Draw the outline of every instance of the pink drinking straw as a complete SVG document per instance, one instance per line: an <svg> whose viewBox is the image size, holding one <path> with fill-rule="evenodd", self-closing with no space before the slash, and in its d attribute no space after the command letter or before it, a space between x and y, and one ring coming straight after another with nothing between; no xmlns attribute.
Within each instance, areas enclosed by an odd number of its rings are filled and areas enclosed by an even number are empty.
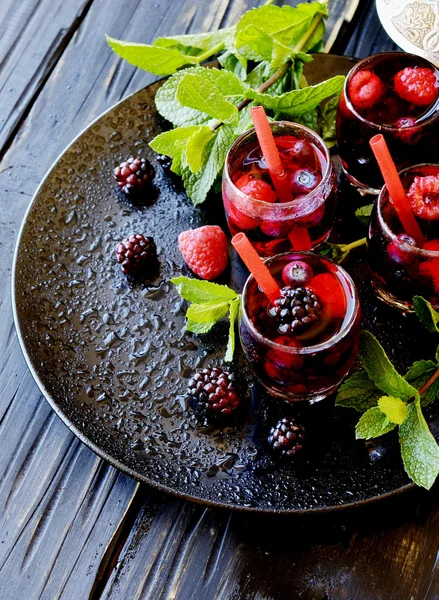
<svg viewBox="0 0 439 600"><path fill-rule="evenodd" d="M249 270L264 293L272 304L281 296L281 291L269 270L257 253L244 233L240 232L233 237L231 243Z"/></svg>
<svg viewBox="0 0 439 600"><path fill-rule="evenodd" d="M250 113L265 162L266 162L270 175L280 201L284 203L293 201L293 197L289 186L287 174L284 170L271 128L264 109L262 106L257 106L250 109ZM307 229L304 227L294 226L289 235L289 238L295 250L309 250L312 246Z"/></svg>
<svg viewBox="0 0 439 600"><path fill-rule="evenodd" d="M418 247L422 248L425 240L419 225L413 213L396 168L389 151L388 147L382 134L378 134L370 139L370 145L374 154L390 196L401 223L406 233L415 239Z"/></svg>

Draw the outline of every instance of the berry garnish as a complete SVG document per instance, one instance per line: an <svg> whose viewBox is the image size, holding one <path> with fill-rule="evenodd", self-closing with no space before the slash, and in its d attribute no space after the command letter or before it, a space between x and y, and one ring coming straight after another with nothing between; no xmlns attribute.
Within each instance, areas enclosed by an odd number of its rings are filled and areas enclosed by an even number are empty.
<svg viewBox="0 0 439 600"><path fill-rule="evenodd" d="M430 68L407 67L395 74L394 81L395 89L399 96L408 102L417 106L426 106L432 103L437 99L438 93L438 83L436 75Z"/></svg>
<svg viewBox="0 0 439 600"><path fill-rule="evenodd" d="M426 278L429 284L433 286L436 294L439 294L439 259L435 259L423 261L419 266L418 271L421 278Z"/></svg>
<svg viewBox="0 0 439 600"><path fill-rule="evenodd" d="M413 254L409 250L404 248L402 244L404 244L412 247L416 247L416 242L414 238L405 233L397 235L395 240L387 245L387 253L391 260L399 264L410 264L415 258Z"/></svg>
<svg viewBox="0 0 439 600"><path fill-rule="evenodd" d="M291 458L303 450L303 447L305 439L305 429L292 418L283 418L277 422L275 426L270 429L268 439L268 443L274 452L282 457Z"/></svg>
<svg viewBox="0 0 439 600"><path fill-rule="evenodd" d="M133 234L118 244L115 251L116 253L117 261L121 266L122 270L125 275L131 275L135 277L139 276L147 270L156 259L156 246L152 237L146 237L141 234Z"/></svg>
<svg viewBox="0 0 439 600"><path fill-rule="evenodd" d="M439 240L435 239L437 240L434 240L426 241L423 246L423 249L428 251L439 252Z"/></svg>
<svg viewBox="0 0 439 600"><path fill-rule="evenodd" d="M289 233L292 227L290 220L282 221L278 221L264 220L260 224L260 228L262 232L269 237L278 238L286 237Z"/></svg>
<svg viewBox="0 0 439 600"><path fill-rule="evenodd" d="M293 194L306 194L310 192L315 189L321 180L321 175L315 171L309 168L299 168L292 172L289 179L291 190Z"/></svg>
<svg viewBox="0 0 439 600"><path fill-rule="evenodd" d="M251 179L247 181L243 184L239 185L240 181L244 176L242 176L236 183L237 187L246 195L253 199L262 201L270 203L276 202L277 196L275 192L270 185L266 182L262 180L256 179Z"/></svg>
<svg viewBox="0 0 439 600"><path fill-rule="evenodd" d="M207 225L194 230L190 230L180 233L178 240L180 250L186 263L193 272L203 279L210 280L217 278L225 269L228 263L228 255L227 240L225 234L219 226L215 226Z"/></svg>
<svg viewBox="0 0 439 600"><path fill-rule="evenodd" d="M211 422L216 421L219 417L229 415L240 405L240 399L233 383L233 375L226 371L217 367L203 369L195 373L188 383L188 395L191 407L199 419Z"/></svg>
<svg viewBox="0 0 439 600"><path fill-rule="evenodd" d="M303 287L294 288L287 286L282 289L282 295L268 308L268 314L277 319L278 327L278 331L283 334L293 333L316 322L320 321L322 313L322 305L319 299L310 289Z"/></svg>
<svg viewBox="0 0 439 600"><path fill-rule="evenodd" d="M439 219L439 176L431 175L422 177L416 176L411 185L407 194L413 212L420 218L428 220L435 220Z"/></svg>
<svg viewBox="0 0 439 600"><path fill-rule="evenodd" d="M285 136L285 144L278 143L279 138L276 138L276 143L279 148L280 152L289 163L293 162L303 167L308 167L317 171L319 167L319 162L315 151L311 143L305 140L297 139L292 143L292 136Z"/></svg>
<svg viewBox="0 0 439 600"><path fill-rule="evenodd" d="M384 90L384 86L380 78L369 70L363 70L356 73L349 82L348 91L350 99L354 106L361 109L370 108L380 100Z"/></svg>
<svg viewBox="0 0 439 600"><path fill-rule="evenodd" d="M228 218L238 229L242 231L254 229L259 226L259 221L245 214L234 205L226 195L223 196L224 206Z"/></svg>
<svg viewBox="0 0 439 600"><path fill-rule="evenodd" d="M344 318L347 308L346 295L340 283L336 277L329 273L320 273L314 277L308 287L324 302L324 312L327 313L329 318Z"/></svg>
<svg viewBox="0 0 439 600"><path fill-rule="evenodd" d="M114 178L116 181L119 188L125 196L132 198L144 191L146 187L150 185L154 176L154 170L150 162L143 158L138 158L130 157L129 159L114 169Z"/></svg>
<svg viewBox="0 0 439 600"><path fill-rule="evenodd" d="M282 272L282 278L285 284L294 288L297 287L303 287L307 285L312 279L314 275L311 267L306 263L302 261L292 261L285 266Z"/></svg>

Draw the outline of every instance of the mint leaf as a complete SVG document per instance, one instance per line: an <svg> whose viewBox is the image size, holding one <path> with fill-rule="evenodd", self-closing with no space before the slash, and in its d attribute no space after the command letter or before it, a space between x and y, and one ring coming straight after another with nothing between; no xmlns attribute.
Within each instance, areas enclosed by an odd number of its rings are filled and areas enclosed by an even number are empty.
<svg viewBox="0 0 439 600"><path fill-rule="evenodd" d="M198 304L221 301L222 300L235 300L239 295L233 290L227 286L218 284L203 280L194 279L183 276L171 279L171 281L176 287L178 292L183 299Z"/></svg>
<svg viewBox="0 0 439 600"><path fill-rule="evenodd" d="M230 312L229 316L230 322L229 331L229 335L226 353L224 358L225 362L231 362L233 358L235 346L235 323L240 311L240 298L237 298L230 303Z"/></svg>
<svg viewBox="0 0 439 600"><path fill-rule="evenodd" d="M390 422L396 424L400 425L404 422L407 417L408 413L408 409L407 404L398 398L393 397L389 396L384 396L379 399L378 404L379 408L386 416Z"/></svg>
<svg viewBox="0 0 439 600"><path fill-rule="evenodd" d="M197 173L202 167L205 161L205 152L208 145L213 136L213 131L208 126L200 126L199 129L188 138L184 154L184 160L193 173Z"/></svg>
<svg viewBox="0 0 439 600"><path fill-rule="evenodd" d="M187 319L194 322L201 323L205 323L216 322L225 316L229 310L229 301L219 301L221 302L197 304L193 303L189 307L186 314Z"/></svg>
<svg viewBox="0 0 439 600"><path fill-rule="evenodd" d="M336 76L318 84L301 89L295 90L276 96L260 93L252 89L245 90L245 96L268 109L277 111L283 114L299 116L316 108L324 99L339 93L342 89L345 77L343 76Z"/></svg>
<svg viewBox="0 0 439 600"><path fill-rule="evenodd" d="M415 362L405 375L405 379L408 381L418 390L429 380L438 367L437 364L430 360L421 360ZM439 380L437 380L421 395L421 406L427 406L432 403L437 399L439 392Z"/></svg>
<svg viewBox="0 0 439 600"><path fill-rule="evenodd" d="M228 150L231 145L236 138L236 134L233 128L229 125L223 125L220 129L214 132L213 136L205 149L206 161L197 173L193 173L190 168L182 168L182 175L186 191L194 204L197 205L203 202L206 198L209 191L214 183L217 176L221 173Z"/></svg>
<svg viewBox="0 0 439 600"><path fill-rule="evenodd" d="M374 383L369 377L365 371L361 371L352 375L340 386L335 402L336 406L352 408L362 413L372 407L377 406L378 401L382 394L381 390L378 389Z"/></svg>
<svg viewBox="0 0 439 600"><path fill-rule="evenodd" d="M154 46L177 49L177 50L186 54L192 54L196 55L203 51L205 52L214 50L218 53L224 45L229 36L234 32L234 27L229 27L210 32L195 34L189 34L163 37L157 38L154 42Z"/></svg>
<svg viewBox="0 0 439 600"><path fill-rule="evenodd" d="M168 79L159 89L156 94L155 99L156 107L161 116L168 120L175 126L189 126L207 124L214 121L211 117L197 110L182 106L176 98L176 91L181 80L189 73L197 73L206 71L205 67L195 67L180 71Z"/></svg>
<svg viewBox="0 0 439 600"><path fill-rule="evenodd" d="M396 370L389 360L383 348L372 334L367 331L362 331L360 345L360 355L363 366L371 379L384 393L404 400L408 400L416 395L417 390L404 379Z"/></svg>
<svg viewBox="0 0 439 600"><path fill-rule="evenodd" d="M170 48L164 48L145 44L131 43L116 39L106 36L107 41L114 52L131 64L142 69L158 75L168 75L174 73L183 66L197 64L198 61L196 57L183 54L177 50Z"/></svg>
<svg viewBox="0 0 439 600"><path fill-rule="evenodd" d="M290 47L292 51L297 50L306 51L317 43L319 37L323 36L324 26L317 26L308 38L314 18L320 15L323 19L327 14L327 6L323 3L315 2L311 4L300 4L294 8L287 6L280 7L276 6L263 6L246 12L237 24L235 43L240 53L248 59L259 61L267 59L267 39L272 39L273 54L276 53L275 58L280 58L279 48L283 46ZM270 60L274 57L270 56Z"/></svg>
<svg viewBox="0 0 439 600"><path fill-rule="evenodd" d="M309 111L299 116L294 117L295 122L302 124L310 128L319 133L320 128L319 117L319 113L318 109L314 109L311 111Z"/></svg>
<svg viewBox="0 0 439 600"><path fill-rule="evenodd" d="M204 334L209 332L213 327L216 323L216 321L205 323L200 323L186 319L186 330L198 334Z"/></svg>
<svg viewBox="0 0 439 600"><path fill-rule="evenodd" d="M262 61L246 76L245 83L250 87L255 88L259 87L273 75L276 73L277 69L273 68L268 61ZM275 95L283 93L290 90L293 87L298 87L296 86L291 86L291 71L289 70L284 77L271 86L266 93L270 95ZM303 71L303 64L300 60L295 63L295 69L298 73L300 69L297 65L301 65Z"/></svg>
<svg viewBox="0 0 439 600"><path fill-rule="evenodd" d="M192 73L187 73L181 80L177 88L176 97L181 105L203 112L220 121L228 122L234 120L237 115L237 107L228 101L218 87L212 84L210 80L203 75Z"/></svg>
<svg viewBox="0 0 439 600"><path fill-rule="evenodd" d="M336 94L325 103L321 110L321 134L328 147L332 147L336 142L336 117L339 100L339 94Z"/></svg>
<svg viewBox="0 0 439 600"><path fill-rule="evenodd" d="M407 473L416 484L430 490L439 472L439 448L435 439L431 433L425 420L419 402L419 397L414 402L409 405L407 418L399 428L399 436L401 448L401 453L405 469Z"/></svg>
<svg viewBox="0 0 439 600"><path fill-rule="evenodd" d="M355 215L357 218L362 224L368 226L370 217L374 204L368 204L370 205L366 205L359 208L355 211Z"/></svg>
<svg viewBox="0 0 439 600"><path fill-rule="evenodd" d="M218 58L219 63L221 64L223 68L232 73L242 81L246 79L247 60L244 57L238 56L230 50L228 50Z"/></svg>
<svg viewBox="0 0 439 600"><path fill-rule="evenodd" d="M356 426L356 439L366 439L375 438L385 434L394 429L397 426L389 420L385 414L381 411L379 407L373 407L366 411L361 417Z"/></svg>
<svg viewBox="0 0 439 600"><path fill-rule="evenodd" d="M413 299L414 308L417 315L421 322L427 329L430 333L434 333L439 332L439 329L438 325L439 321L439 313L434 309L430 303L421 296L415 296Z"/></svg>

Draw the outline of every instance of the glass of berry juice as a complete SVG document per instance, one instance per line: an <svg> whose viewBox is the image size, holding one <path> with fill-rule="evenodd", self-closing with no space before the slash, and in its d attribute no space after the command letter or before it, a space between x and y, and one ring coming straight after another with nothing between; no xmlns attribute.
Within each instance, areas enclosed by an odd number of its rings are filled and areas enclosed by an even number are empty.
<svg viewBox="0 0 439 600"><path fill-rule="evenodd" d="M351 277L339 266L323 256L307 252L289 252L268 259L265 263L282 290L282 296L272 304L261 291L252 275L247 279L242 296L242 315L240 325L241 342L247 358L255 374L263 386L273 395L291 402L306 401L315 402L323 399L335 391L352 366L358 349L360 329L360 306L357 292Z"/></svg>
<svg viewBox="0 0 439 600"><path fill-rule="evenodd" d="M410 205L424 235L425 241L422 248L418 247L415 240L404 232L386 187L383 187L371 215L368 237L368 258L372 284L378 296L389 304L405 312L413 311L413 296L420 295L427 299L435 308L439 308L439 165L421 164L403 170L400 174L401 180L409 201Z"/></svg>
<svg viewBox="0 0 439 600"><path fill-rule="evenodd" d="M369 140L378 133L383 134L398 170L420 163L439 159L439 72L435 66L421 57L400 52L378 54L364 59L354 66L347 76L339 102L336 127L338 148L343 170L348 179L364 193L378 194L383 184L383 180L369 144Z"/></svg>
<svg viewBox="0 0 439 600"><path fill-rule="evenodd" d="M288 237L294 227L307 228L313 248L329 237L334 219L337 187L335 173L327 147L321 138L309 128L293 123L281 121L270 124L292 194L293 201L283 202L277 196L254 130L250 130L241 135L230 148L226 160L223 177L223 201L229 228L232 235L243 231L261 256L272 256L292 249L292 243Z"/></svg>

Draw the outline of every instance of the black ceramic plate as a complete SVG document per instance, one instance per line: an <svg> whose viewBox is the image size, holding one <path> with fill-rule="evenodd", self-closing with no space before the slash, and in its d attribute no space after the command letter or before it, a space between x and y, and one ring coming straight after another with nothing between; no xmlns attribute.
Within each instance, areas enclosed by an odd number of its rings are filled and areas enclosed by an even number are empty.
<svg viewBox="0 0 439 600"><path fill-rule="evenodd" d="M184 307L168 278L181 272L182 261L176 244L179 231L213 222L223 224L221 197L212 197L205 208L194 208L177 182L160 166L147 144L164 126L154 107L154 96L160 81L127 98L99 118L73 142L49 172L37 192L24 221L16 251L13 290L16 326L25 356L36 381L54 410L74 433L100 456L135 478L160 489L204 504L252 510L288 512L319 511L343 507L381 497L405 488L409 483L401 464L396 439L388 435L384 445L372 448L354 440L354 423L359 416L348 409L334 409L333 398L314 406L292 409L261 394L254 384L239 350L233 367L243 388L248 390L243 411L232 428L201 431L183 399L188 377L197 367L222 363L228 326L217 325L213 334L200 339L184 332ZM359 252L350 270L361 288L365 326L378 334L401 368L427 351L410 324L390 310L378 307L368 289ZM159 246L160 267L151 285L129 285L114 260L115 243L135 231L152 235ZM117 196L111 170L130 154L146 155L155 166L159 196L146 207L130 207ZM302 464L290 465L273 461L265 446L268 428L280 416L293 413L304 423L308 433L308 454ZM352 215L358 200L346 185L343 192L336 235L346 240L365 234ZM353 62L348 58L320 55L306 68L310 83L348 71ZM248 275L235 257L225 280L238 289Z"/></svg>

